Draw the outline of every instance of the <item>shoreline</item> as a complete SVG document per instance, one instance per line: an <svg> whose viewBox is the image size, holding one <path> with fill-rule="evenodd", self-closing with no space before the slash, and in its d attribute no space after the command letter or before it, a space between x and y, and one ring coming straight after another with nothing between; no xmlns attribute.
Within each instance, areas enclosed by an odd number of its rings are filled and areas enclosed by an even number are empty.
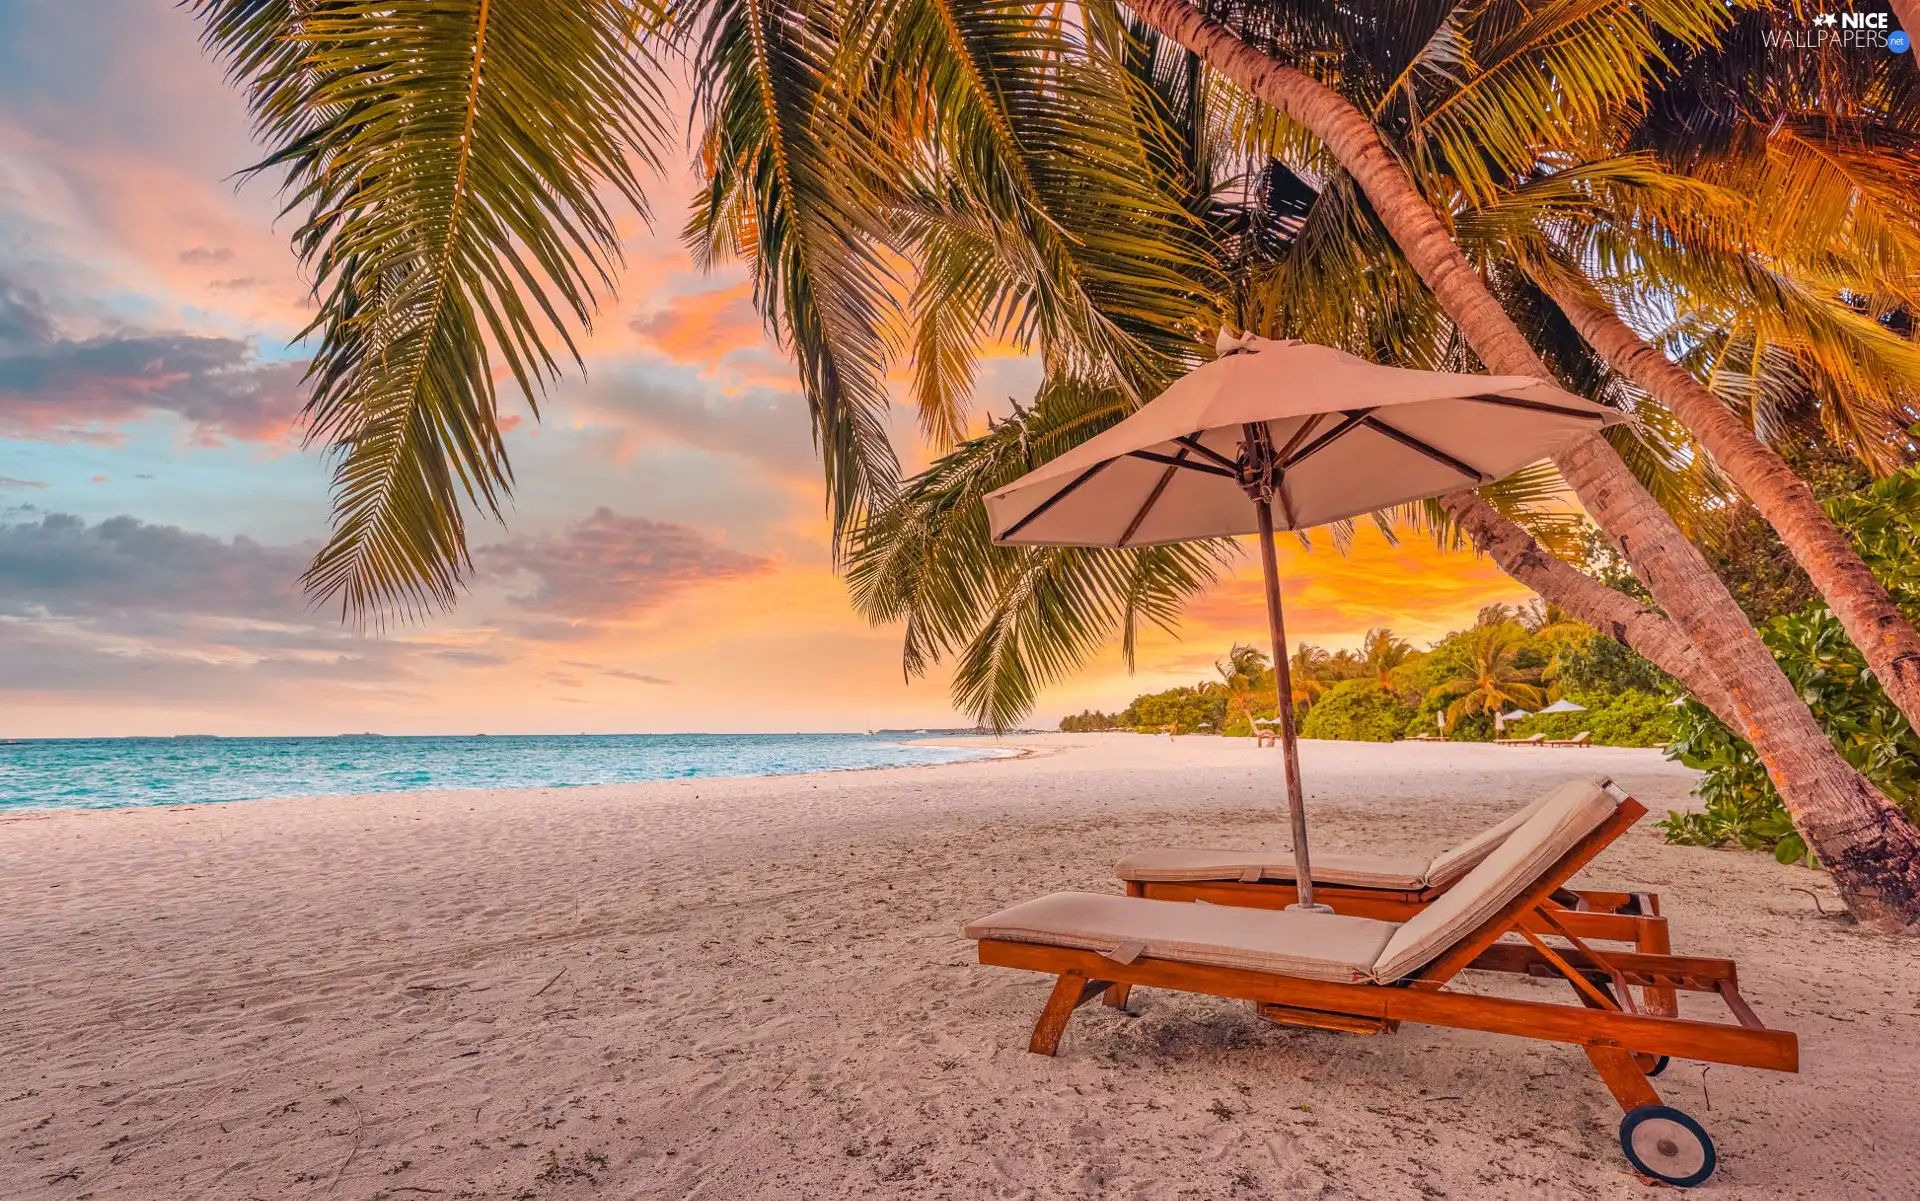
<svg viewBox="0 0 1920 1201"><path fill-rule="evenodd" d="M1052 1061L1024 1051L1047 982L977 964L962 922L1049 890L1119 891L1110 867L1123 853L1155 845L1283 846L1276 757L1238 740L1048 735L1018 740L1034 754L942 764L940 771L882 769L541 790L366 794L306 804L153 806L165 819L0 822L0 958L10 965L0 1013L15 1085L0 1092L0 1173L22 1201L170 1201L206 1197L684 1198L689 1196L1006 1197L1456 1196L1645 1197L1613 1147L1619 1114L1576 1048L1410 1026L1390 1039L1277 1029L1232 1002L1145 989L1128 1017L1093 1006ZM1821 918L1803 886L1834 909L1826 877L1770 859L1665 845L1646 821L1604 852L1586 875L1596 886L1658 890L1682 952L1734 957L1754 1009L1802 1038L1801 1076L1674 1063L1661 1091L1708 1124L1722 1155L1716 1197L1920 1196L1920 1133L1888 1099L1920 1090L1920 1050L1911 1047L1920 965L1905 944ZM1302 747L1316 847L1431 854L1574 772L1608 771L1655 812L1684 804L1695 775L1646 751L1517 751L1313 742Z"/></svg>
<svg viewBox="0 0 1920 1201"><path fill-rule="evenodd" d="M849 773L940 768L962 764L1024 758L1028 751L971 745L984 753L942 762L862 764L805 770L727 774L667 776L644 779L575 784L452 787L407 787L373 791L278 795L233 798L129 802L88 805L0 805L0 822L68 813L114 813L159 809L179 809L210 805L244 805L297 802L311 803L362 798L419 795L519 792L540 793L728 780L780 779ZM922 738L896 740L891 745L934 748L954 745L962 736L954 736L951 740ZM47 741L107 741L111 740L42 740ZM786 737L782 735L753 735L767 737Z"/></svg>
<svg viewBox="0 0 1920 1201"><path fill-rule="evenodd" d="M915 772L977 764L1042 759L1061 754L1065 747L1035 742L1052 738L1109 740L1114 734L1157 743L1166 738L1166 734L1118 730L1067 734L1053 732L1019 735L953 735L900 739L896 745L932 748L959 745L986 752L977 756L933 763L868 764L797 771L683 776L578 784L409 788L368 791L86 805L0 806L0 823L70 814L100 814L189 809L205 806L238 806L298 803L307 804L400 797L459 797L475 795L573 793L715 782L798 779L896 771ZM1383 743L1301 739L1300 746L1316 745L1365 749L1406 746L1494 747L1493 743L1432 743L1406 739ZM1204 739L1232 746L1253 744L1253 739L1215 735L1184 735L1186 739ZM1664 756L1655 748L1594 746L1586 750ZM98 741L102 740L39 740L44 741Z"/></svg>

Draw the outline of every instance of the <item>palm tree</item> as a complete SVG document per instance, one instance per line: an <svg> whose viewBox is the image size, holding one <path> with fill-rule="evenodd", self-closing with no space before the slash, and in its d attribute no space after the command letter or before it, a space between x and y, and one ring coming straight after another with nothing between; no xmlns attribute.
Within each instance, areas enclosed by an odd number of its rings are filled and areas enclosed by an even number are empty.
<svg viewBox="0 0 1920 1201"><path fill-rule="evenodd" d="M1454 240L1444 220L1404 165L1442 156L1457 188L1489 197L1507 175L1535 168L1542 143L1564 143L1569 106L1559 98L1552 102L1499 104L1480 84L1500 74L1498 67L1467 79L1458 94L1481 92L1482 103L1454 104L1450 119L1425 106L1396 155L1377 124L1340 92L1276 56L1310 63L1288 7L1249 4L1228 18L1258 31L1259 48L1187 0L1134 0L1134 8L1154 29L1189 49L1222 75L1315 136L1363 192L1386 232L1480 358L1496 372L1550 378L1551 373ZM1810 844L1830 846L1849 866L1836 880L1861 918L1894 927L1920 919L1920 831L1836 753L1705 561L1602 439L1593 437L1556 457L1556 464L1581 501L1615 540L1744 719L1739 725L1768 764L1789 812ZM1457 11L1442 19L1427 47L1443 47L1450 63L1460 60L1464 30ZM1493 525L1469 493L1447 498L1455 517L1469 530ZM1529 566L1491 539L1480 546L1520 579ZM1403 73L1386 75L1415 105L1418 54ZM1518 53L1528 83L1546 84L1537 54ZM1700 10L1695 34L1704 43L1725 17ZM1539 589L1586 618L1578 597ZM1635 22L1609 23L1617 37L1636 33ZM1574 76L1556 72L1552 83L1567 87ZM1690 683L1694 671L1673 672Z"/></svg>
<svg viewBox="0 0 1920 1201"><path fill-rule="evenodd" d="M1238 717L1246 720L1250 729L1257 733L1253 726L1255 707L1261 703L1261 698L1272 691L1271 674L1266 656L1256 647L1235 643L1226 660L1216 662L1216 668L1229 692L1229 702L1222 724L1222 733Z"/></svg>
<svg viewBox="0 0 1920 1201"><path fill-rule="evenodd" d="M1368 674L1384 688L1391 688L1391 672L1409 660L1416 652L1410 643L1395 636L1388 627L1369 629L1364 637L1362 652Z"/></svg>
<svg viewBox="0 0 1920 1201"><path fill-rule="evenodd" d="M1297 711L1304 712L1332 688L1331 680L1334 670L1333 657L1325 648L1302 642L1296 646L1289 660L1291 688L1291 701Z"/></svg>
<svg viewBox="0 0 1920 1201"><path fill-rule="evenodd" d="M1228 18L1260 31L1260 48L1186 0L1134 0L1142 19L1317 138L1368 199L1381 225L1481 359L1498 373L1551 378L1548 368L1453 239L1443 218L1404 165L1443 156L1456 189L1490 198L1505 177L1537 168L1541 144L1566 143L1567 103L1523 104L1520 94L1509 94L1510 105L1489 100L1481 81L1500 78L1498 63L1461 85L1461 95L1480 90L1482 104L1457 104L1438 120L1430 103L1415 116L1397 156L1375 122L1344 95L1274 54L1309 61L1285 6L1250 4ZM1861 918L1895 928L1920 920L1920 830L1838 755L1710 567L1602 438L1592 436L1554 459L1581 502L1614 539L1734 704L1742 730L1767 764L1797 828L1815 846L1829 846L1848 866L1836 879ZM1458 13L1447 13L1427 45L1457 60L1464 32ZM1472 493L1458 493L1447 502L1463 527L1489 526ZM1727 14L1698 11L1698 28L1669 30L1705 43ZM1521 580L1528 565L1494 543L1479 546ZM1400 75L1409 109L1417 103L1415 60ZM1544 82L1539 56L1522 52L1525 81ZM1576 596L1539 589L1588 619ZM1615 26L1615 37L1637 33L1634 20ZM1554 83L1567 87L1573 75L1556 73ZM1697 671L1673 671L1689 683Z"/></svg>
<svg viewBox="0 0 1920 1201"><path fill-rule="evenodd" d="M1920 208L1912 204L1910 180L1920 168L1920 77L1900 57L1861 54L1830 63L1772 53L1762 35L1793 20L1784 9L1742 13L1736 28L1710 46L1684 49L1663 76L1645 117L1620 141L1621 150L1679 175L1666 176L1641 166L1634 187L1606 191L1608 203L1588 220L1556 213L1548 236L1521 234L1499 222L1506 251L1521 250L1529 272L1594 350L1677 417L1776 530L1868 661L1895 705L1920 722L1920 636L1808 488L1762 437L1790 437L1795 423L1782 410L1792 403L1815 410L1830 436L1882 469L1911 461L1917 446L1907 430L1920 416L1920 349L1878 319L1920 311ZM1620 317L1649 263L1687 285L1691 309L1668 332L1683 361L1669 359ZM1845 261L1847 285L1835 286L1834 262ZM1597 284L1583 264L1596 264L1610 279Z"/></svg>
<svg viewBox="0 0 1920 1201"><path fill-rule="evenodd" d="M656 158L665 118L656 56L692 61L707 181L688 232L703 255L744 257L763 313L799 363L827 473L834 528L869 548L913 514L968 556L985 542L953 504L985 477L1016 474L1048 439L1069 445L1112 421L1197 358L1195 335L1258 308L1245 266L1273 261L1263 242L1292 235L1324 279L1344 277L1376 357L1462 356L1453 331L1495 372L1552 374L1451 235L1438 203L1481 202L1591 133L1575 120L1632 107L1666 38L1702 45L1726 24L1726 9L1707 0L1663 3L1660 29L1609 9L1529 17L1512 3L1387 12L1341 22L1304 6L1214 6L1253 41L1181 0L1134 0L1132 25L1089 7L1073 22L1002 0L891 0L869 7L820 0L803 13L762 0L717 0L664 7L622 0L307 5L285 0L194 0L211 44L241 80L303 220L295 237L319 284L313 428L336 453L336 533L309 573L309 586L355 613L453 604L466 570L463 502L497 513L511 480L497 428L492 355L536 398L614 269L618 246L602 194L643 203L628 157ZM1900 911L1915 894L1916 833L1835 754L1706 565L1613 448L1594 439L1559 457L1559 470L1640 571L1665 616L1572 570L1473 491L1447 497L1444 518L1519 579L1652 657L1744 732L1779 773L1783 798L1864 918ZM941 586L948 624L911 632L907 661L964 642L955 691L981 710L1024 700L1119 628L1170 620L1182 598L1211 582L1224 550L1203 547L1149 553L1037 552ZM901 491L879 413L894 317L911 327L921 412L936 439L950 438L975 347L995 334L1037 343L1049 372L1040 415L988 449L943 462L926 488ZM1258 204L1218 205L1211 161L1257 149ZM906 603L884 569L868 577L872 613ZM1291 152L1307 172L1269 169ZM1660 467L1626 444L1643 474Z"/></svg>
<svg viewBox="0 0 1920 1201"><path fill-rule="evenodd" d="M1525 631L1511 622L1476 626L1458 636L1446 652L1452 675L1428 690L1427 700L1446 703L1446 723L1450 730L1462 716L1474 714L1496 715L1511 706L1538 709L1544 703L1537 670L1517 668L1516 659L1526 640Z"/></svg>

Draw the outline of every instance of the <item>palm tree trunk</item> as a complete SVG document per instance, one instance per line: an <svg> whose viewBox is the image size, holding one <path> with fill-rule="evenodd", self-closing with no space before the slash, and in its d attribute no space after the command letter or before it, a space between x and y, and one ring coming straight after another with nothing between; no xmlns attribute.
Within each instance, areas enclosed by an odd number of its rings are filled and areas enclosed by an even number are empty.
<svg viewBox="0 0 1920 1201"><path fill-rule="evenodd" d="M1920 0L1891 0L1890 6L1898 18L1902 28L1914 42L1909 49L1915 58L1916 66L1920 68Z"/></svg>
<svg viewBox="0 0 1920 1201"><path fill-rule="evenodd" d="M1832 871L1836 884L1859 920L1892 929L1920 922L1920 830L1839 756L1757 637L1721 581L1605 441L1596 435L1582 440L1554 461L1591 515L1608 531L1723 686L1770 775L1798 829ZM1155 30L1200 56L1216 71L1313 132L1361 187L1393 240L1485 363L1497 373L1553 378L1364 114L1326 86L1242 43L1232 31L1183 0L1129 0L1129 6Z"/></svg>
<svg viewBox="0 0 1920 1201"><path fill-rule="evenodd" d="M1469 490L1442 496L1441 503L1482 553L1493 559L1506 573L1588 625L1639 654L1675 678L1731 728L1753 741L1745 716L1683 632L1668 618L1577 570L1549 552L1521 527L1504 517L1477 493Z"/></svg>
<svg viewBox="0 0 1920 1201"><path fill-rule="evenodd" d="M1860 557L1851 542L1831 521L1808 486L1734 414L1690 374L1640 338L1617 314L1578 282L1543 271L1535 278L1584 338L1607 361L1675 414L1773 527L1825 599L1891 699L1916 729L1920 729L1920 636Z"/></svg>

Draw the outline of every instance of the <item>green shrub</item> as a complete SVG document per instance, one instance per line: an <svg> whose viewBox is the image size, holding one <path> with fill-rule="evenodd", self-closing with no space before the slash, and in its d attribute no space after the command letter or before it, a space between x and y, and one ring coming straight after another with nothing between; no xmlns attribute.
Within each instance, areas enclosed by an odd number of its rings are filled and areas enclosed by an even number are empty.
<svg viewBox="0 0 1920 1201"><path fill-rule="evenodd" d="M1907 813L1920 821L1920 737L1887 697L1829 609L1817 603L1768 621L1759 629L1762 640L1843 757ZM1807 849L1792 827L1772 783L1751 746L1696 702L1690 702L1673 718L1675 736L1668 756L1706 773L1696 792L1705 804L1702 814L1671 813L1661 823L1670 841L1702 845L1737 844L1757 849L1770 848L1783 863L1806 858ZM1910 617L1920 614L1920 467L1901 473L1854 496L1827 502L1828 511L1855 540L1866 562Z"/></svg>
<svg viewBox="0 0 1920 1201"><path fill-rule="evenodd" d="M1299 733L1306 738L1376 742L1394 741L1406 726L1412 714L1410 708L1401 704L1394 695L1373 679L1355 679L1341 682L1320 698L1306 714Z"/></svg>
<svg viewBox="0 0 1920 1201"><path fill-rule="evenodd" d="M1159 733L1168 725L1176 726L1178 733L1218 732L1224 723L1228 699L1227 690L1220 685L1204 684L1197 686L1181 686L1163 692L1139 696L1119 717L1120 724L1145 732Z"/></svg>
<svg viewBox="0 0 1920 1201"><path fill-rule="evenodd" d="M1546 714L1527 718L1511 725L1509 736L1524 737L1543 732L1549 739L1566 739L1586 730L1595 745L1646 747L1670 741L1673 735L1673 710L1667 697L1648 692L1629 690L1609 696L1575 695L1570 698L1588 706L1585 712Z"/></svg>

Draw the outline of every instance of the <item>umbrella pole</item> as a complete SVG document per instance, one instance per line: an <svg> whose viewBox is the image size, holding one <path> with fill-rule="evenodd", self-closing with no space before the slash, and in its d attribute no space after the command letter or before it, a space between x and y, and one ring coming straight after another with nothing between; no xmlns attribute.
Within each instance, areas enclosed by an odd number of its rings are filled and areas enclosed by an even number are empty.
<svg viewBox="0 0 1920 1201"><path fill-rule="evenodd" d="M1255 499L1259 532L1267 609L1274 656L1278 718L1295 863L1298 902L1288 908L1332 913L1331 907L1315 904L1309 857L1306 819L1297 750L1297 738L1293 714L1290 664L1283 617L1271 501Z"/></svg>

